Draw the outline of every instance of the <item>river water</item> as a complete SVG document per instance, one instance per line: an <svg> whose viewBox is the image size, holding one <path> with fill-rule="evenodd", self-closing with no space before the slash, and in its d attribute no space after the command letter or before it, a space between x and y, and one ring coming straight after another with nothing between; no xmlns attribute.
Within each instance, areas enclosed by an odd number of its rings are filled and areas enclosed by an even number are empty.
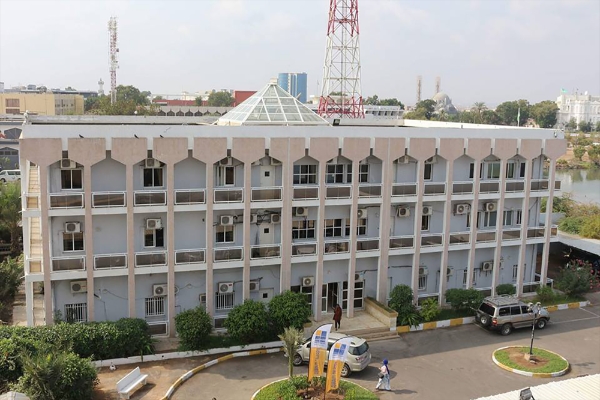
<svg viewBox="0 0 600 400"><path fill-rule="evenodd" d="M561 186L563 193L570 192L573 199L579 202L594 202L600 204L600 168L584 170L568 169L570 170L556 170L556 179L562 181Z"/></svg>

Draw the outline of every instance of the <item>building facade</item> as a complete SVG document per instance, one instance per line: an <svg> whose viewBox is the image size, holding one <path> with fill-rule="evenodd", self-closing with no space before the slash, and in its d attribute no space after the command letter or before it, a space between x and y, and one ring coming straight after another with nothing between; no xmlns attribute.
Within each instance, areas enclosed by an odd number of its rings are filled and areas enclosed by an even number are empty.
<svg viewBox="0 0 600 400"><path fill-rule="evenodd" d="M566 148L566 141L551 130L528 130L524 139L521 129L478 129L310 125L306 126L192 126L180 121L165 126L160 117L119 117L96 117L87 123L32 119L23 129L21 152L25 277L28 324L33 322L33 285L44 282L45 323L51 323L56 310L71 321L98 321L132 317L147 319L156 334L174 334L174 317L181 311L203 305L214 318L215 327L220 328L229 310L246 299L265 301L288 289L306 294L317 322L339 302L349 317L362 308L367 295L385 303L393 286L405 283L413 288L416 300L433 297L443 302L446 289L472 287L492 294L500 283L513 283L520 294L546 281L549 243L556 240L556 227L539 218L540 203L545 197L550 208L561 182L555 182L554 165Z"/></svg>
<svg viewBox="0 0 600 400"><path fill-rule="evenodd" d="M307 93L307 73L279 73L277 81L278 86L282 88L293 96L298 98L301 103L307 103L308 96Z"/></svg>
<svg viewBox="0 0 600 400"><path fill-rule="evenodd" d="M557 122L558 126L564 126L573 118L578 125L581 122L589 122L593 124L600 122L600 96L593 96L586 93L584 94L578 94L572 95L562 94L557 98L556 103L559 108Z"/></svg>
<svg viewBox="0 0 600 400"><path fill-rule="evenodd" d="M31 93L5 92L0 94L0 114L23 114L27 111L31 114L48 116L61 115L82 115L84 112L84 99L83 95L46 93Z"/></svg>

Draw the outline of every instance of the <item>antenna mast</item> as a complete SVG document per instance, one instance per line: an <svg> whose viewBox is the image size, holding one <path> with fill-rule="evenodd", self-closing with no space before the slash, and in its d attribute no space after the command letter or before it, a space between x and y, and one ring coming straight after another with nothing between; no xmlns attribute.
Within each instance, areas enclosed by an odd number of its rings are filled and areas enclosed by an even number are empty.
<svg viewBox="0 0 600 400"><path fill-rule="evenodd" d="M117 96L116 89L117 84L116 81L116 71L118 68L118 63L117 54L119 50L117 46L117 20L114 16L110 18L108 25L109 37L109 67L111 82L111 104L115 104Z"/></svg>
<svg viewBox="0 0 600 400"><path fill-rule="evenodd" d="M327 46L321 95L319 103L318 114L325 117L365 118L361 90L360 75L361 69L360 60L358 12L358 0L330 0L329 17L327 35Z"/></svg>
<svg viewBox="0 0 600 400"><path fill-rule="evenodd" d="M437 76L439 77L436 77L435 86L435 94L439 93L440 92L441 82L441 77Z"/></svg>

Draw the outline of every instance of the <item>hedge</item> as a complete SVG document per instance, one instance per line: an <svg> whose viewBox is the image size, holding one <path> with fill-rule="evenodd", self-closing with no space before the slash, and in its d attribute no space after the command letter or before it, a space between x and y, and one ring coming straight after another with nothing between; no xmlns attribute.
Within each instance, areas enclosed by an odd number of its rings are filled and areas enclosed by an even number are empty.
<svg viewBox="0 0 600 400"><path fill-rule="evenodd" d="M197 308L184 311L179 314L175 317L175 322L176 330L180 339L180 348L185 351L192 350L202 350L209 340L209 336L212 330L212 321L210 316L203 307L197 307Z"/></svg>
<svg viewBox="0 0 600 400"><path fill-rule="evenodd" d="M302 330L305 323L308 321L311 314L311 309L306 299L306 295L301 293L295 293L288 290L283 293L275 296L270 301L268 307L268 312L269 318L273 326L275 333L279 334L283 333L285 328L292 327Z"/></svg>

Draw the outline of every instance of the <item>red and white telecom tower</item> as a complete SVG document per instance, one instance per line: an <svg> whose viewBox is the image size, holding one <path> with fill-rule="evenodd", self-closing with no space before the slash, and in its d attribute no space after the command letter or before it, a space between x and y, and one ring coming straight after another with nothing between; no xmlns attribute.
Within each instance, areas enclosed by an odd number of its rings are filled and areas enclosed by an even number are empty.
<svg viewBox="0 0 600 400"><path fill-rule="evenodd" d="M359 27L358 20L358 0L330 0L329 18L327 36L327 43L322 90L318 110L318 114L325 117L364 118L363 98L361 93L360 72Z"/></svg>
<svg viewBox="0 0 600 400"><path fill-rule="evenodd" d="M117 46L117 22L116 17L111 17L108 24L109 38L109 67L111 82L111 89L110 93L111 97L111 104L115 103L117 98L116 87L116 71L118 67L118 61L117 54L119 50Z"/></svg>

